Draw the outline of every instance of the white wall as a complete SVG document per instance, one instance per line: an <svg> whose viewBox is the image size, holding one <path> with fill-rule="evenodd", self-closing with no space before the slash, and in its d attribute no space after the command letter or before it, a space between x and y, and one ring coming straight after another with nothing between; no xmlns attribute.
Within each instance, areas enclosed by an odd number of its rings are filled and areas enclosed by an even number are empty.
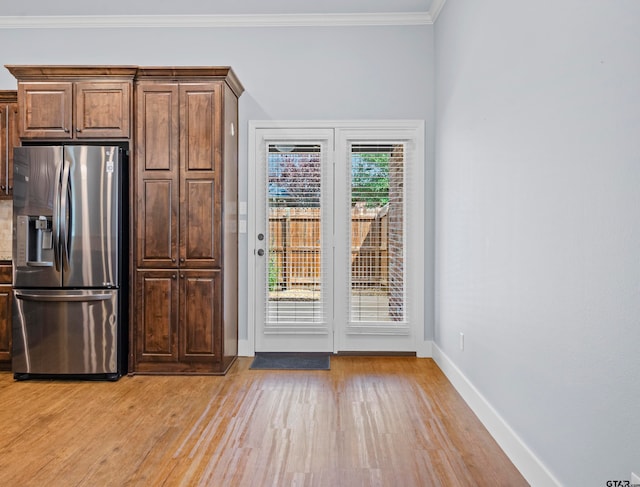
<svg viewBox="0 0 640 487"><path fill-rule="evenodd" d="M640 1L561 0L536 2L448 0L435 26L436 64L436 344L559 481L566 485L605 485L608 479L630 479L630 471L640 472L640 27ZM465 350L459 351L459 332L465 333Z"/></svg>
<svg viewBox="0 0 640 487"><path fill-rule="evenodd" d="M427 145L432 147L433 117L433 26L386 27L311 27L219 28L65 29L0 29L1 64L99 64L168 65L231 65L246 89L240 100L240 200L247 200L247 124L249 120L342 119L426 119ZM247 339L246 292L246 261L240 263L240 339ZM433 195L433 149L427 149L427 195ZM0 68L0 89L15 89L16 82L6 70ZM428 259L426 288L429 293L426 305L432 305L432 259ZM428 338L433 334L432 312L424 326ZM245 237L240 243L240 256L246 255L247 242ZM433 228L431 210L427 217L427 228ZM427 199L429 208L433 208L433 197ZM431 229L427 241L434 241ZM432 243L426 251L432 254Z"/></svg>

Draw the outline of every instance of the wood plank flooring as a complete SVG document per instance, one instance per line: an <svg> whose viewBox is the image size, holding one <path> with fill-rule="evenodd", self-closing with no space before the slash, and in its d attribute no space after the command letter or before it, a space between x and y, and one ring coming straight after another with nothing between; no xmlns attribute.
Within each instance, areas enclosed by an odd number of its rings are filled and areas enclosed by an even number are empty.
<svg viewBox="0 0 640 487"><path fill-rule="evenodd" d="M527 484L431 359L404 357L333 357L330 371L279 371L249 370L251 358L240 358L226 376L126 376L116 382L14 381L11 373L0 373L0 486L295 486L447 486L519 486Z"/></svg>

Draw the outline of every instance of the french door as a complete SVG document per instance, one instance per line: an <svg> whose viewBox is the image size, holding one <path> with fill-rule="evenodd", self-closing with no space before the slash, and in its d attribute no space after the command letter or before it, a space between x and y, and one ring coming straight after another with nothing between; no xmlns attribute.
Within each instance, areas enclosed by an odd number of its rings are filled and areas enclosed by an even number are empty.
<svg viewBox="0 0 640 487"><path fill-rule="evenodd" d="M275 127L256 128L252 137L255 152L252 173L253 227L249 232L253 277L253 334L255 351L347 352L352 351L416 351L416 341L422 337L422 290L424 259L418 250L423 243L423 187L419 183L422 172L416 163L419 145L415 129L322 126L313 128Z"/></svg>

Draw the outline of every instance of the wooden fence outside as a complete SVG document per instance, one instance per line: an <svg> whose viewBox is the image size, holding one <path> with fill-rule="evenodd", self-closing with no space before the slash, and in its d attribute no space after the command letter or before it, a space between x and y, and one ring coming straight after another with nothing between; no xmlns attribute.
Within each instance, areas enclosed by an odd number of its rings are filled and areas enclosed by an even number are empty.
<svg viewBox="0 0 640 487"><path fill-rule="evenodd" d="M271 208L269 215L270 252L269 275L270 290L284 290L300 288L319 288L321 273L321 257L320 253L321 231L320 208ZM387 208L368 208L356 207L352 209L351 240L351 252L352 286L357 287L379 289L386 289L388 285L388 265L389 261L388 244L388 215Z"/></svg>

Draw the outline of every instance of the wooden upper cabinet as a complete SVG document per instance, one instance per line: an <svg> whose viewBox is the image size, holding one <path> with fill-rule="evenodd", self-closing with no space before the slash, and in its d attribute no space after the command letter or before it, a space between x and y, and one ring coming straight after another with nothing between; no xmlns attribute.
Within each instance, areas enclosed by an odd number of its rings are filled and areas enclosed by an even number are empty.
<svg viewBox="0 0 640 487"><path fill-rule="evenodd" d="M131 82L92 82L23 82L18 85L19 98L23 101L20 107L20 137L24 139L123 138L128 138L130 131L130 118Z"/></svg>
<svg viewBox="0 0 640 487"><path fill-rule="evenodd" d="M80 138L128 138L130 133L130 126L131 82L93 82L85 81L75 83L75 137Z"/></svg>
<svg viewBox="0 0 640 487"><path fill-rule="evenodd" d="M6 66L18 81L19 117L18 121L19 135L22 139L68 140L79 139L128 139L130 135L133 78L136 71L135 67L106 66L102 67L60 66Z"/></svg>
<svg viewBox="0 0 640 487"><path fill-rule="evenodd" d="M68 139L72 138L72 100L73 86L72 82L56 83L25 82L18 84L18 96L21 102L19 106L19 134L21 138L59 138Z"/></svg>

